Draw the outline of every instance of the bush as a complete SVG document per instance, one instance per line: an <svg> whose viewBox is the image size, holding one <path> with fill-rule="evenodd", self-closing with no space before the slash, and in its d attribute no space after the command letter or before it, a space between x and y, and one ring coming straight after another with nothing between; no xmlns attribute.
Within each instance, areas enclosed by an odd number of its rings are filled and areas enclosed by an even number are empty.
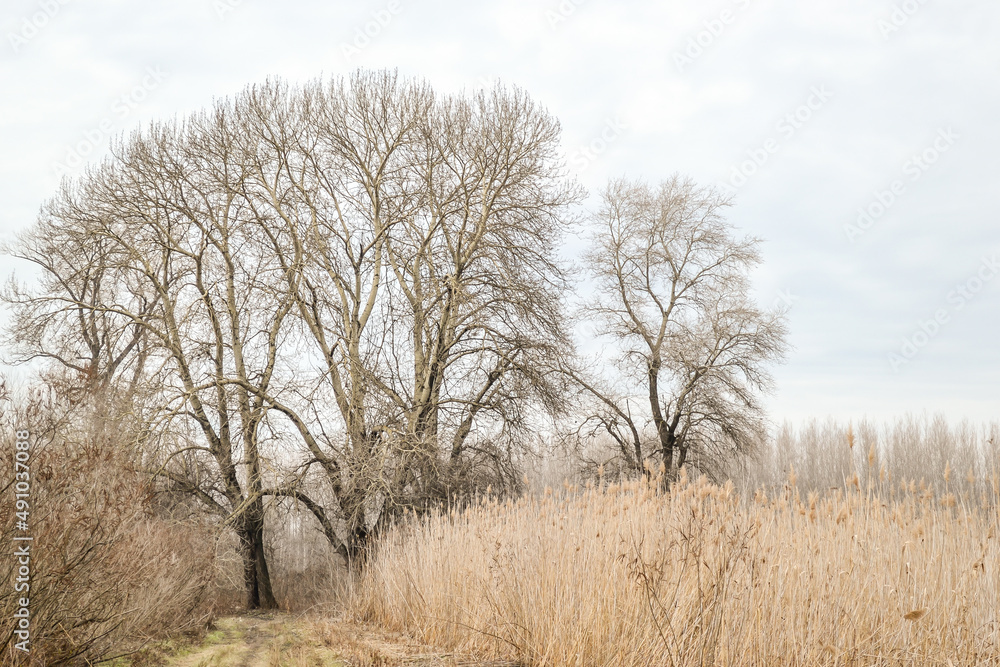
<svg viewBox="0 0 1000 667"><path fill-rule="evenodd" d="M158 517L153 510L153 494L147 477L137 470L126 419L114 419L108 404L96 399L78 402L60 399L49 386L16 400L0 384L0 421L4 425L0 448L0 540L3 551L0 561L0 649L5 664L41 665L80 664L133 651L151 639L202 625L211 612L206 595L213 573L212 527L194 518L178 521ZM31 473L29 531L18 530L15 502L15 429L30 429L30 467ZM19 564L13 553L15 535L30 535L30 588L27 593L15 591L14 580ZM23 596L30 598L30 654L16 649L15 613Z"/></svg>

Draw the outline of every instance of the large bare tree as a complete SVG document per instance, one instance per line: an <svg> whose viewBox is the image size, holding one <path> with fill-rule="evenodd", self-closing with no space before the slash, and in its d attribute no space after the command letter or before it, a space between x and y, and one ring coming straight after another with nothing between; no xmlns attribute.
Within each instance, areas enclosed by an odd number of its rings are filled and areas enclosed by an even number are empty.
<svg viewBox="0 0 1000 667"><path fill-rule="evenodd" d="M8 289L18 317L36 328L32 353L128 376L147 390L151 471L214 511L241 537L249 606L273 606L263 538L266 498L294 499L313 514L333 547L351 562L362 556L375 530L401 508L425 506L478 483L512 483L518 446L534 415L558 410L562 393L557 374L545 373L571 350L561 316L562 272L555 259L555 246L580 192L559 167L557 122L520 91L500 88L471 97L438 95L422 82L401 80L392 72L360 72L350 77L292 87L276 80L255 86L203 113L134 134L114 146L112 158L63 188L14 251L40 265L47 279L35 290Z"/></svg>
<svg viewBox="0 0 1000 667"><path fill-rule="evenodd" d="M569 208L582 193L563 176L558 155L559 124L520 91L499 89L471 97L436 95L423 83L402 81L386 72L310 85L290 98L282 87L260 88L245 96L248 184L261 217L267 217L271 249L286 270L305 344L314 351L322 371L306 401L289 402L268 394L266 400L293 423L308 447L306 465L320 468L336 498L336 512L326 510L299 485L300 473L269 492L302 500L331 531L338 524L348 557L355 558L377 523L400 508L437 501L476 482L508 484L517 479L512 463L533 411L556 411L562 394L557 374L544 372L571 349L562 323L560 297L565 281L553 255ZM337 408L335 418L316 416L323 395Z"/></svg>
<svg viewBox="0 0 1000 667"><path fill-rule="evenodd" d="M612 181L603 193L603 206L594 218L586 266L596 289L582 313L596 321L599 334L608 337L617 359L618 381L607 379L606 374L569 371L596 406L587 420L592 427L582 433L604 432L614 440L627 466L639 472L649 459L663 464L669 480L680 467L690 463L711 474L732 455L751 450L764 434L765 421L759 395L772 385L767 365L783 357L786 329L782 314L759 309L751 299L749 273L760 261L757 238L737 238L722 215L731 200L711 188L698 188L691 180L675 176L654 188L640 182ZM652 437L645 437L647 425L651 427Z"/></svg>

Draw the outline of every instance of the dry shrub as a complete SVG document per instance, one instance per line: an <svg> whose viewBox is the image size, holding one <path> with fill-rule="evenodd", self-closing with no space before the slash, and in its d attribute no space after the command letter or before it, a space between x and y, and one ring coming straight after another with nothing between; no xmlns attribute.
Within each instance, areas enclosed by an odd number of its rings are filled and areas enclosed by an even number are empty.
<svg viewBox="0 0 1000 667"><path fill-rule="evenodd" d="M730 484L722 487L683 478L665 494L645 482L614 484L500 502L488 498L472 508L417 519L391 530L354 596L354 611L362 618L443 647L533 665L984 665L1000 655L1000 568L997 507L956 503L915 486L883 498L854 487L802 498L792 482L775 498L741 499Z"/></svg>
<svg viewBox="0 0 1000 667"><path fill-rule="evenodd" d="M107 417L106 405L69 403L39 393L14 403L8 398L0 407L4 429L0 446L0 538L3 550L0 560L0 646L5 664L55 665L85 663L136 649L150 639L201 625L209 612L204 594L212 573L211 527L194 520L176 521L159 518L152 511L153 503L148 478L136 471L124 424ZM12 553L14 535L32 535L30 562L30 654L14 649L14 612L21 594L13 589L17 563ZM16 530L13 485L15 428L31 430L30 531Z"/></svg>

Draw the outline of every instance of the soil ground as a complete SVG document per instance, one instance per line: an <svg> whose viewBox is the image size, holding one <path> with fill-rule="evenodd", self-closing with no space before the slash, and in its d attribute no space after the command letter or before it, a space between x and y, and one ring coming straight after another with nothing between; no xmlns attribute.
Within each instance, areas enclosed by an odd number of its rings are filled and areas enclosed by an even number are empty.
<svg viewBox="0 0 1000 667"><path fill-rule="evenodd" d="M411 667L492 665L498 667L512 663L477 661L422 645L405 636L386 632L335 619L280 613L262 613L219 618L203 637L186 641L172 641L149 647L131 658L106 664L112 667L383 667L405 666Z"/></svg>

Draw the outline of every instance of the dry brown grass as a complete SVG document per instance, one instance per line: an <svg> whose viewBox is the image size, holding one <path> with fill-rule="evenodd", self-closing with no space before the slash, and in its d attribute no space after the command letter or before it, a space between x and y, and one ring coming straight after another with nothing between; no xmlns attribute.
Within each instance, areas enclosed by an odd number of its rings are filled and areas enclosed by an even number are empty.
<svg viewBox="0 0 1000 667"><path fill-rule="evenodd" d="M405 635L356 624L340 615L320 614L291 614L280 612L254 613L219 618L208 632L196 639L182 638L150 646L141 653L113 663L107 667L473 667L511 667L511 664L486 663L424 645Z"/></svg>
<svg viewBox="0 0 1000 667"><path fill-rule="evenodd" d="M976 502L908 483L876 495L849 482L846 488L802 497L792 481L777 497L738 498L731 484L722 487L683 478L666 494L647 483L606 484L504 501L485 500L464 511L454 511L403 524L392 531L355 595L355 611L363 618L429 643L491 659L507 659L535 665L1000 665L1000 551L998 543L997 479L993 476L991 503Z"/></svg>

